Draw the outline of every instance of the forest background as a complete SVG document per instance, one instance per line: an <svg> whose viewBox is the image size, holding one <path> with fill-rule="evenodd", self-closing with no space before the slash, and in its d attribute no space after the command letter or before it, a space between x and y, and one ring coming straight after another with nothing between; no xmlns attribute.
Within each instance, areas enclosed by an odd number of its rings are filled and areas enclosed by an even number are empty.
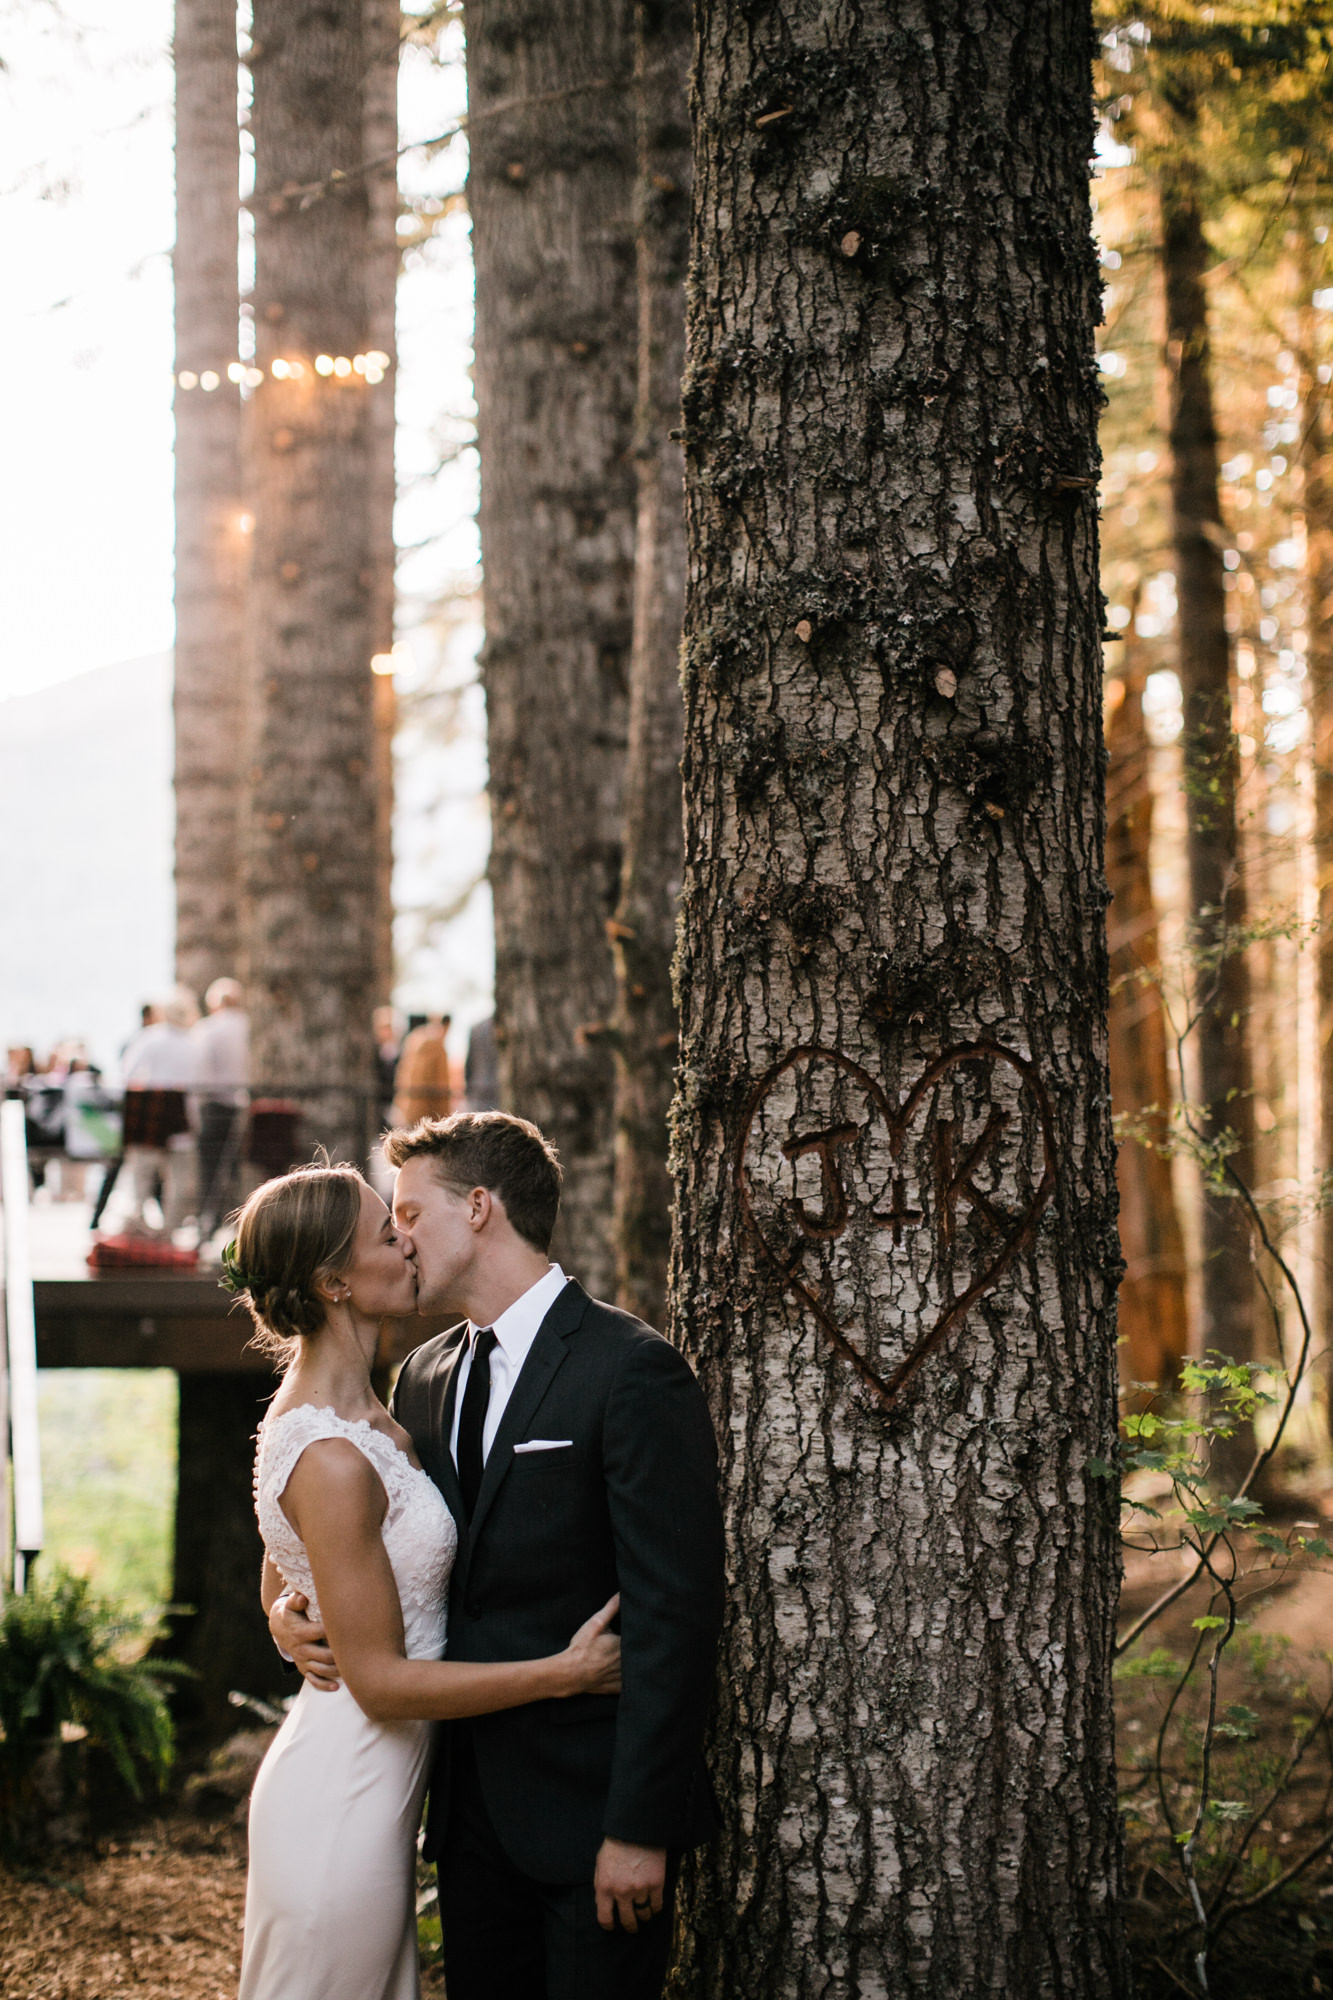
<svg viewBox="0 0 1333 2000"><path fill-rule="evenodd" d="M1143 1983L1177 1991L1185 1980L1255 1978L1253 1954L1287 1953L1280 1978L1316 1992L1329 1968L1323 1903L1333 1738L1315 1663L1322 1649L1319 1516L1329 1487L1329 1399L1318 1329L1327 1317L1329 1135L1333 1133L1333 877L1333 494L1325 403L1333 372L1333 260L1327 29L1318 8L1181 6L1099 21L1096 229L1103 274L1102 577L1105 588L1112 1054L1125 1277L1120 1289L1131 1513L1121 1743ZM572 994L584 1078L606 1050L616 987L609 957L600 990ZM105 1580L155 1596L163 1578L146 1526ZM610 1126L587 1149L583 1213L609 1212ZM398 233L424 242L458 206L433 194L407 203ZM662 1292L664 1245L639 1242L618 1283ZM455 22L416 20L412 46L457 64ZM524 1102L550 1088L554 1124L570 1086L548 1067L522 1088ZM1268 1601L1283 1590L1298 1644L1285 1654ZM87 1554L98 1540L72 1517L63 1532ZM847 229L842 255L861 255L861 228ZM1210 1369L1202 1357L1220 1350L1236 1367ZM461 429L442 455L471 448ZM466 712L451 699L446 728Z"/></svg>

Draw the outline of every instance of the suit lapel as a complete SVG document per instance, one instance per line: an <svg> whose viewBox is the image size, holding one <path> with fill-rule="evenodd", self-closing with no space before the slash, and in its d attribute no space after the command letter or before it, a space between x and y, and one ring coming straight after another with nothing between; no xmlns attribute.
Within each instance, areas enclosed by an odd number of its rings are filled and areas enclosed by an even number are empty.
<svg viewBox="0 0 1333 2000"><path fill-rule="evenodd" d="M577 1281L571 1280L557 1297L540 1326L511 1395L487 1458L469 1534L470 1544L475 1547L488 1512L512 1464L514 1442L521 1439L553 1379L567 1357L569 1336L577 1329L590 1300Z"/></svg>
<svg viewBox="0 0 1333 2000"><path fill-rule="evenodd" d="M458 1330L458 1339L452 1353L442 1360L432 1380L430 1390L430 1472L453 1516L461 1537L467 1531L461 1490L450 1446L450 1440L460 1364L467 1344L467 1321Z"/></svg>

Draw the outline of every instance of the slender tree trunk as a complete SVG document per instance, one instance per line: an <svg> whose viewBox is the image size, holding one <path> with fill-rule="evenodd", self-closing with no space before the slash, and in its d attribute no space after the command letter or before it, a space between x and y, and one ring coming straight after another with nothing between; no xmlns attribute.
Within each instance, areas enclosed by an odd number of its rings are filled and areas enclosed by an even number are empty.
<svg viewBox="0 0 1333 2000"><path fill-rule="evenodd" d="M377 738L372 657L391 643L392 571L391 376L377 384L360 372L320 372L320 356L346 367L369 351L390 354L394 265L384 248L394 177L389 97L398 51L396 12L379 0L255 0L253 27L257 361L266 374L247 411L247 484L256 517L250 619L243 915L255 1076L262 1085L296 1095L306 1112L306 1140L324 1142L337 1157L361 1158L371 1135L374 1077L371 1011L383 988L386 801L382 734Z"/></svg>
<svg viewBox="0 0 1333 2000"><path fill-rule="evenodd" d="M633 225L634 143L631 0L573 0L557 9L522 0L469 0L466 12L471 158L469 189L476 274L476 360L486 635L482 666L488 713L496 949L496 1016L503 1102L538 1123L559 1148L566 1175L558 1253L593 1292L612 1290L614 1066L608 1029L616 998L609 925L619 894L635 529L633 430L636 360Z"/></svg>
<svg viewBox="0 0 1333 2000"><path fill-rule="evenodd" d="M215 977L236 972L244 573L248 550L241 495L241 401L238 387L226 373L237 357L239 161L235 0L178 0L175 22L177 242L173 254L176 330L175 790L176 966L179 979L201 993Z"/></svg>
<svg viewBox="0 0 1333 2000"><path fill-rule="evenodd" d="M689 86L693 33L691 0L640 0L635 9L635 101L638 130L637 245L639 331L636 442L638 509L621 897L613 926L617 988L615 1183L616 1296L620 1305L656 1326L664 1324L671 1224L667 1121L674 1082L677 1022L671 975L682 864L680 766L682 723L679 665L685 574L683 460L677 434L684 355L685 274L688 260L691 168Z"/></svg>
<svg viewBox="0 0 1333 2000"><path fill-rule="evenodd" d="M393 824L394 790L393 745L397 722L395 683L391 674L375 675L372 690L375 761L376 838L375 1001L387 1005L394 986L393 919ZM369 510L379 540L369 614L375 655L389 653L393 645L396 580L394 537L396 410L389 381L368 401L371 425ZM393 356L396 348L396 293L400 265L397 226L399 203L397 171L374 172L368 179L369 223L367 247L367 339L370 350ZM402 15L398 0L363 0L363 20L377 57L366 70L362 144L365 158L384 162L398 147L398 55Z"/></svg>
<svg viewBox="0 0 1333 2000"><path fill-rule="evenodd" d="M1327 385L1318 380L1314 313L1309 304L1314 277L1309 249L1302 259L1300 344L1302 421L1300 453L1305 519L1309 700L1313 724L1314 840L1318 900L1317 981L1319 1015L1320 1155L1326 1190L1321 1219L1319 1278L1322 1308L1317 1317L1327 1328L1333 1315L1333 1205L1327 1194L1333 1187L1333 460L1330 455ZM1329 1423L1333 1426L1333 1387L1328 1398ZM1308 243L1309 217L1303 219L1303 240Z"/></svg>
<svg viewBox="0 0 1333 2000"><path fill-rule="evenodd" d="M1118 1294L1118 1321L1127 1380L1172 1386L1188 1350L1186 1270L1182 1232L1173 1189L1170 1153L1172 1088L1162 991L1157 912L1152 890L1151 849L1153 814L1143 702L1146 674L1132 619L1126 635L1122 698L1112 712L1109 727L1107 876L1113 900L1108 920L1111 969L1109 1028L1110 1075L1114 1110L1132 1121L1134 1130L1122 1138L1117 1157L1121 1244L1127 1267Z"/></svg>
<svg viewBox="0 0 1333 2000"><path fill-rule="evenodd" d="M721 1442L732 1576L713 1755L728 1817L714 1854L687 1883L681 1994L832 2000L1126 1995L1109 1677L1118 1569L1115 1488L1087 1466L1115 1452L1116 1201L1107 1069L1093 326L1098 288L1088 209L1091 20L1055 0L907 0L853 20L807 0L750 10L699 0L693 252L685 410L689 556L685 657L686 872L683 894L675 1325L707 1388Z"/></svg>
<svg viewBox="0 0 1333 2000"><path fill-rule="evenodd" d="M1213 411L1205 275L1209 256L1194 174L1186 161L1164 173L1160 185L1172 466L1172 525L1178 596L1179 663L1184 707L1183 757L1188 809L1187 851L1193 925L1198 1093L1208 1138L1235 1137L1227 1164L1249 1187L1254 1185L1254 1115L1248 1041L1250 1002L1248 965L1239 939L1247 914L1237 810L1239 755L1232 725L1229 642L1225 622L1217 437ZM1247 1217L1241 1200L1211 1190L1206 1181L1202 1212L1201 1345L1243 1360L1255 1358L1254 1284ZM1249 1438L1240 1436L1216 1456L1223 1477L1234 1477L1248 1461Z"/></svg>

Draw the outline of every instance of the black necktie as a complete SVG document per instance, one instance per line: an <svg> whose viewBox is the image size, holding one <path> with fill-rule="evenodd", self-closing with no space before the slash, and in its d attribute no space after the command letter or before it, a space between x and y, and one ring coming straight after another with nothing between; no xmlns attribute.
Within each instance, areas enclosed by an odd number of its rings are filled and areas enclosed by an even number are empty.
<svg viewBox="0 0 1333 2000"><path fill-rule="evenodd" d="M497 1341L493 1329L478 1329L474 1335L470 1367L460 1415L457 1451L457 1466L466 1515L470 1523L483 1477L483 1437L490 1392L490 1358Z"/></svg>

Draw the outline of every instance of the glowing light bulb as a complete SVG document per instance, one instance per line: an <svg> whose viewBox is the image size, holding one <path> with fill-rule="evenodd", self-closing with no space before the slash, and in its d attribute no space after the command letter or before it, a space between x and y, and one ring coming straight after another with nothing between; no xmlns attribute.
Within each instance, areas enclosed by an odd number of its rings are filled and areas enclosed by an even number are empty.
<svg viewBox="0 0 1333 2000"><path fill-rule="evenodd" d="M285 359L274 359L271 365L270 372L274 379L285 380L289 377L289 365Z"/></svg>
<svg viewBox="0 0 1333 2000"><path fill-rule="evenodd" d="M252 533L254 528L254 515L244 511L237 516L237 526L240 533L246 535Z"/></svg>
<svg viewBox="0 0 1333 2000"><path fill-rule="evenodd" d="M335 359L333 366L335 375L340 378L345 378L352 373L352 362L347 356L340 356Z"/></svg>
<svg viewBox="0 0 1333 2000"><path fill-rule="evenodd" d="M390 676L394 673L396 664L394 656L392 652L372 655L371 666L372 672L378 676Z"/></svg>
<svg viewBox="0 0 1333 2000"><path fill-rule="evenodd" d="M334 373L335 365L334 359L326 354L321 354L316 356L314 364L317 373L323 376L328 376Z"/></svg>
<svg viewBox="0 0 1333 2000"><path fill-rule="evenodd" d="M244 364L239 362L234 362L228 365L226 372L228 379L239 385L245 379L246 371Z"/></svg>
<svg viewBox="0 0 1333 2000"><path fill-rule="evenodd" d="M179 387L184 390L191 390L198 386L198 377L195 372L188 370L182 370L176 378Z"/></svg>
<svg viewBox="0 0 1333 2000"><path fill-rule="evenodd" d="M352 367L355 372L360 375L364 375L367 365L366 356L362 354L358 354L352 358Z"/></svg>
<svg viewBox="0 0 1333 2000"><path fill-rule="evenodd" d="M289 378L295 380L301 379L305 372L305 364L297 359L287 362L287 367Z"/></svg>
<svg viewBox="0 0 1333 2000"><path fill-rule="evenodd" d="M252 388L258 386L264 380L264 371L257 367L246 367L245 374L245 384Z"/></svg>
<svg viewBox="0 0 1333 2000"><path fill-rule="evenodd" d="M380 350L369 350L365 356L366 363L386 371L390 363L390 355Z"/></svg>
<svg viewBox="0 0 1333 2000"><path fill-rule="evenodd" d="M220 383L220 377L215 371L207 370L202 373L199 378L200 387L207 392L215 391Z"/></svg>
<svg viewBox="0 0 1333 2000"><path fill-rule="evenodd" d="M382 382L384 378L383 370L367 361L364 372L366 382L373 385Z"/></svg>

